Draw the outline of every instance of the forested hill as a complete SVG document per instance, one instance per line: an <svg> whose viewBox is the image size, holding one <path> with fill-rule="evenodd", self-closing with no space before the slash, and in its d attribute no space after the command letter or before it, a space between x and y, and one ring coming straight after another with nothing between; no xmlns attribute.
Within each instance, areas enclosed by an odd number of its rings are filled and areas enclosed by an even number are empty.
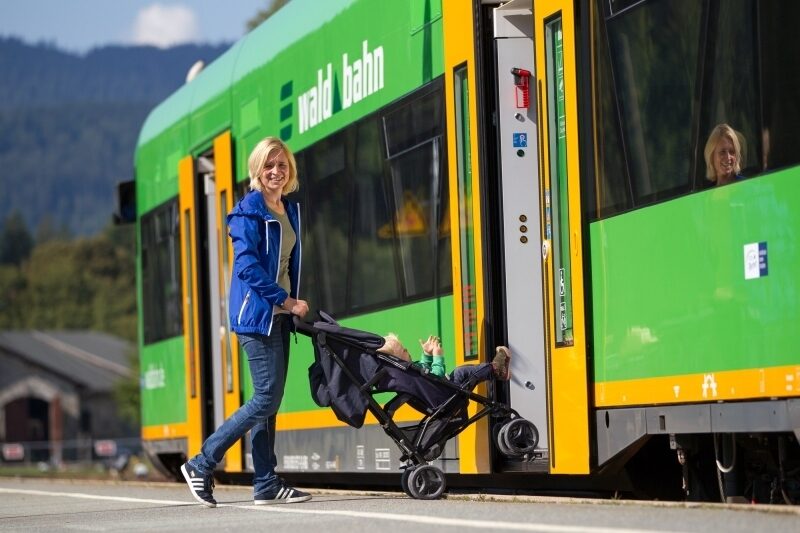
<svg viewBox="0 0 800 533"><path fill-rule="evenodd" d="M199 58L208 63L228 49L229 44L210 46L184 45L162 50L154 47L100 47L82 56L65 52L48 45L29 45L16 39L0 38L0 225L13 210L21 213L32 233L43 223L66 229L72 235L94 235L108 225L113 211L114 187L120 181L132 179L134 150L139 129L148 112L160 101L183 84L189 69Z"/></svg>

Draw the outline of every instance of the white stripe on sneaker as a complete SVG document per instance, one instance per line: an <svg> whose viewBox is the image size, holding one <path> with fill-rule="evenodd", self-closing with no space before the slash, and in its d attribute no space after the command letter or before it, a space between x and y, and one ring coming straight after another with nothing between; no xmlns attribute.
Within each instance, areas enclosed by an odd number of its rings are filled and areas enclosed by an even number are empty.
<svg viewBox="0 0 800 533"><path fill-rule="evenodd" d="M312 499L312 496L297 489L290 487L283 486L276 489L276 493L272 496L268 496L265 494L254 496L254 504L257 505L280 504L304 502Z"/></svg>
<svg viewBox="0 0 800 533"><path fill-rule="evenodd" d="M195 470L187 468L187 464L183 464L180 469L186 481L192 495L197 501L208 507L216 507L216 502L213 497L212 493L213 487L213 480L210 480L210 488L207 487L206 480L202 475L198 476Z"/></svg>

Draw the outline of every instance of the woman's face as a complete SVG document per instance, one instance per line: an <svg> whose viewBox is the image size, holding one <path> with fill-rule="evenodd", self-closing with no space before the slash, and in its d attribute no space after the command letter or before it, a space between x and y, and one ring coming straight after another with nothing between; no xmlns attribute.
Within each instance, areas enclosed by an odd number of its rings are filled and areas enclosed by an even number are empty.
<svg viewBox="0 0 800 533"><path fill-rule="evenodd" d="M264 192L281 193L289 176L289 163L286 154L281 150L270 156L264 166L260 179Z"/></svg>
<svg viewBox="0 0 800 533"><path fill-rule="evenodd" d="M717 184L727 183L733 180L734 176L734 170L737 159L735 148L731 140L726 137L722 137L717 143L713 153L713 163Z"/></svg>

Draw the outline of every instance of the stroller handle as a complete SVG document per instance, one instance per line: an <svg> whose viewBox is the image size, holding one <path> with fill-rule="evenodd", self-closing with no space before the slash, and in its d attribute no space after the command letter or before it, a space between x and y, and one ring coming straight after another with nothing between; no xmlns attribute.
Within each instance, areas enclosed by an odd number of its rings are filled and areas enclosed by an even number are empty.
<svg viewBox="0 0 800 533"><path fill-rule="evenodd" d="M293 315L293 320L295 328L297 331L308 336L312 336L315 331L312 324L304 321L303 322L302 318L296 315Z"/></svg>

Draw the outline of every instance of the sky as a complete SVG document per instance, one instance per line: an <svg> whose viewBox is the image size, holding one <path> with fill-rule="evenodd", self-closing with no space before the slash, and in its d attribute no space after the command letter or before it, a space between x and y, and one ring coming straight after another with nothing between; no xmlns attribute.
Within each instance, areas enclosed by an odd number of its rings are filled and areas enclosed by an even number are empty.
<svg viewBox="0 0 800 533"><path fill-rule="evenodd" d="M164 47L180 44L234 42L244 35L247 21L261 9L271 5L272 0L0 0L0 37L17 37L30 44L46 42L66 51L83 54L95 47L110 45L127 45L142 44Z"/></svg>

